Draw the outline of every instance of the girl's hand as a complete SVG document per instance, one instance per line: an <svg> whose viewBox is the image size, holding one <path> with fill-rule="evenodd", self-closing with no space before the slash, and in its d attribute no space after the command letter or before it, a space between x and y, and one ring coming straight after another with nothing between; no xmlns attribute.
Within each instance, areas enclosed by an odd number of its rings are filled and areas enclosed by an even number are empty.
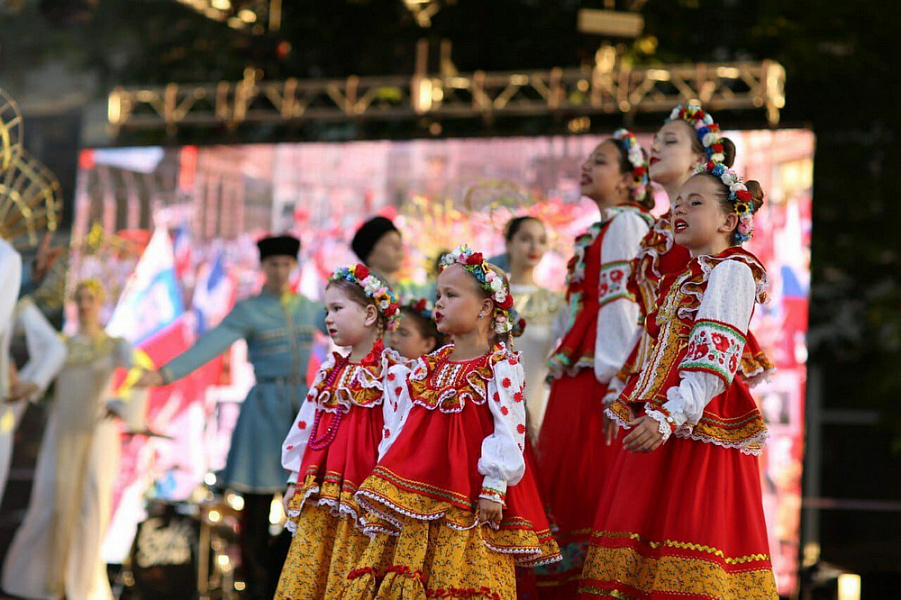
<svg viewBox="0 0 901 600"><path fill-rule="evenodd" d="M611 446L617 435L618 425L614 420L609 418L605 411L603 414L603 431L606 445Z"/></svg>
<svg viewBox="0 0 901 600"><path fill-rule="evenodd" d="M164 384L164 381L162 375L159 371L143 371L138 379L133 386L141 388L146 387L160 386Z"/></svg>
<svg viewBox="0 0 901 600"><path fill-rule="evenodd" d="M664 441L663 436L659 430L659 422L645 415L627 423L633 429L623 440L623 445L626 450L635 453L645 453L653 451L662 445Z"/></svg>
<svg viewBox="0 0 901 600"><path fill-rule="evenodd" d="M283 505L286 517L288 514L289 506L290 502L294 495L296 491L296 484L289 484L283 496Z"/></svg>
<svg viewBox="0 0 901 600"><path fill-rule="evenodd" d="M27 399L39 391L38 384L28 381L19 380L9 386L7 402L13 402Z"/></svg>
<svg viewBox="0 0 901 600"><path fill-rule="evenodd" d="M501 503L483 498L479 498L479 521L483 523L492 523L496 525L500 524L503 514L503 506Z"/></svg>

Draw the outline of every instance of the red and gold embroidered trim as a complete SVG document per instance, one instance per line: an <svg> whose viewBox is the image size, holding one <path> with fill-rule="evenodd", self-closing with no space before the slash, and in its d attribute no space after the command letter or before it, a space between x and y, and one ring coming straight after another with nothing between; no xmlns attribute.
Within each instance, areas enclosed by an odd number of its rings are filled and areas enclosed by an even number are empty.
<svg viewBox="0 0 901 600"><path fill-rule="evenodd" d="M348 363L337 351L320 370L305 400L315 402L320 409L329 412L334 412L340 407L347 409L352 405L368 408L381 405L384 393L382 379L387 370L403 360L394 350L384 348L380 339L374 347L372 352L359 363ZM334 374L335 369L339 369L338 373Z"/></svg>
<svg viewBox="0 0 901 600"><path fill-rule="evenodd" d="M430 410L438 409L443 412L460 412L468 401L479 405L484 404L488 398L488 383L494 376L494 365L501 361L510 359L512 355L500 346L494 348L492 353L470 361L454 362L446 360L454 346L446 346L433 353L422 357L408 379L412 402Z"/></svg>

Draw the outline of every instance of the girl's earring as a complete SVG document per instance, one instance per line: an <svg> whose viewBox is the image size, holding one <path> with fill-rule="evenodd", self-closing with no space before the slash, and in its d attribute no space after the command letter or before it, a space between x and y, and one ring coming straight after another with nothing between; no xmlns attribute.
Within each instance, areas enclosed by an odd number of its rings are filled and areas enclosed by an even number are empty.
<svg viewBox="0 0 901 600"><path fill-rule="evenodd" d="M484 318L484 314L480 313L479 313L478 317L480 320Z"/></svg>

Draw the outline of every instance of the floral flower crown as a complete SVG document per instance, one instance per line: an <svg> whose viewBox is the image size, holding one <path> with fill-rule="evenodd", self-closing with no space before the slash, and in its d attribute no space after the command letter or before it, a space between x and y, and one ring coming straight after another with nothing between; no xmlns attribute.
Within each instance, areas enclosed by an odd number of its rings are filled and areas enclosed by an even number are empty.
<svg viewBox="0 0 901 600"><path fill-rule="evenodd" d="M513 309L513 297L505 284L503 277L490 268L480 252L473 252L468 245L464 244L445 254L441 260L441 271L454 264L458 264L475 277L485 291L489 292L495 305L495 313L493 319L493 328L496 333L502 334L510 332L519 319L518 315Z"/></svg>
<svg viewBox="0 0 901 600"><path fill-rule="evenodd" d="M686 106L679 105L673 109L667 122L681 119L690 125L694 129L697 136L704 148L708 161L721 162L726 159L719 125L715 123L711 115L703 111L699 105L690 104Z"/></svg>
<svg viewBox="0 0 901 600"><path fill-rule="evenodd" d="M431 302L424 298L411 298L404 306L404 308L408 308L427 320L431 320L433 318L434 306Z"/></svg>
<svg viewBox="0 0 901 600"><path fill-rule="evenodd" d="M730 191L728 200L733 203L733 210L739 218L739 224L735 234L735 239L740 243L748 242L753 236L754 230L753 216L755 209L753 196L735 171L718 162L710 161L705 164L700 165L695 169L695 174L711 174L723 183Z"/></svg>
<svg viewBox="0 0 901 600"><path fill-rule="evenodd" d="M626 129L622 128L615 131L612 138L619 143L629 162L632 166L632 171L633 181L630 187L631 196L633 201L640 202L647 196L650 190L650 182L648 174L648 165L646 156L633 133Z"/></svg>
<svg viewBox="0 0 901 600"><path fill-rule="evenodd" d="M377 308L387 319L387 331L395 331L400 319L399 304L393 292L380 278L375 275L363 264L356 265L337 268L330 277L329 281L344 280L360 286L366 295L374 301Z"/></svg>

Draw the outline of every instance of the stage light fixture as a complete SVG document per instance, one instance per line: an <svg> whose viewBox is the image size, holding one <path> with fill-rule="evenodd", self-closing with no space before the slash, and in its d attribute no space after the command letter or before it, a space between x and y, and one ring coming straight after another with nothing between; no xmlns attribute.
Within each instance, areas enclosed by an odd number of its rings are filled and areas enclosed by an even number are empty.
<svg viewBox="0 0 901 600"><path fill-rule="evenodd" d="M209 19L224 23L231 28L255 34L262 34L268 31L279 31L281 23L281 12L282 0L176 0Z"/></svg>

